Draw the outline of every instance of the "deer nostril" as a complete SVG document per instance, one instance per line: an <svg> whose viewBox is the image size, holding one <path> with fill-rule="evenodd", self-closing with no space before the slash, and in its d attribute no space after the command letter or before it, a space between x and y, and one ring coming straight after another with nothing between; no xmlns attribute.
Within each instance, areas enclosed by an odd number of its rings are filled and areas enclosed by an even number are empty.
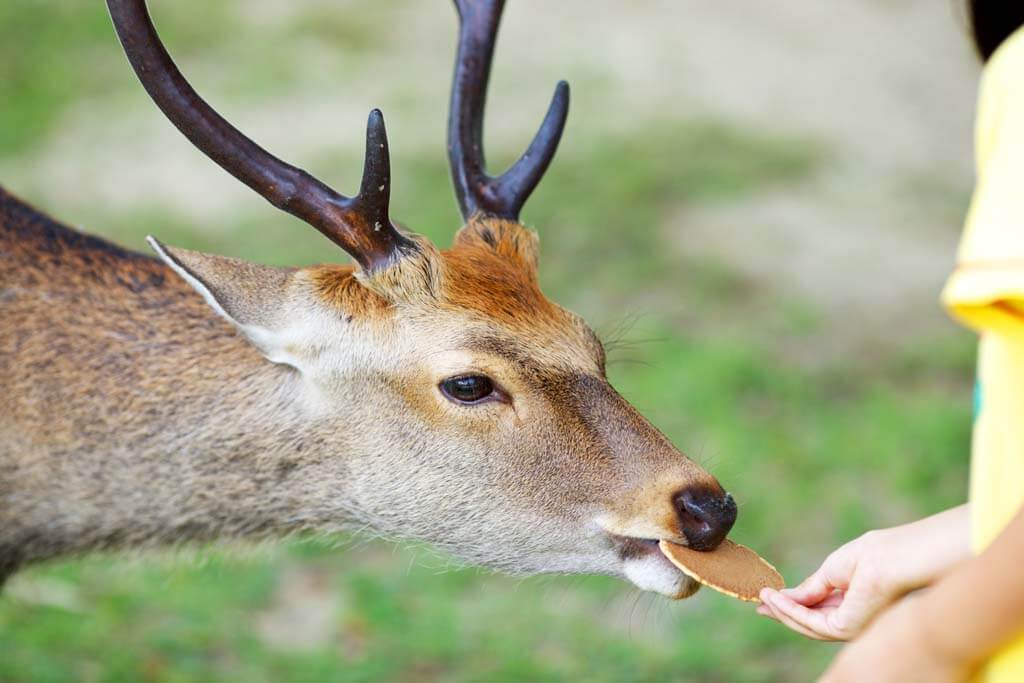
<svg viewBox="0 0 1024 683"><path fill-rule="evenodd" d="M676 494L673 499L675 509L684 535L690 547L696 550L711 550L717 547L725 538L735 522L738 510L735 502L730 494L703 487L690 487Z"/></svg>

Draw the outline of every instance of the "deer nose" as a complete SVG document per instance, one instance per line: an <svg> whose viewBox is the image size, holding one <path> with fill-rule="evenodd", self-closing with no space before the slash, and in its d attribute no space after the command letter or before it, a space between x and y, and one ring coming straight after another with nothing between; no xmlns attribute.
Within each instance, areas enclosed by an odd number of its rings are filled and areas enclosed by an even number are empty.
<svg viewBox="0 0 1024 683"><path fill-rule="evenodd" d="M723 541L732 527L737 517L737 506L731 495L718 489L717 491L703 487L691 487L682 490L674 496L673 500L683 533L687 540L689 547L695 550L713 550Z"/></svg>

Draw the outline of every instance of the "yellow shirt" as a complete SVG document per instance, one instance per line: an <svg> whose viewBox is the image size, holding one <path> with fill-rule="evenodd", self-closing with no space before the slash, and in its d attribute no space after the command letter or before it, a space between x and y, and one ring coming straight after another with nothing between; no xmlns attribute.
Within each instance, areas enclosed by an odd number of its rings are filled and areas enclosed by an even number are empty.
<svg viewBox="0 0 1024 683"><path fill-rule="evenodd" d="M958 255L958 263L943 292L943 302L957 318L980 333L978 374L970 488L972 547L978 553L994 540L1024 503L1024 28L1007 39L986 63L980 85L976 130L977 181ZM1024 683L1024 633L991 658L976 680L986 683Z"/></svg>

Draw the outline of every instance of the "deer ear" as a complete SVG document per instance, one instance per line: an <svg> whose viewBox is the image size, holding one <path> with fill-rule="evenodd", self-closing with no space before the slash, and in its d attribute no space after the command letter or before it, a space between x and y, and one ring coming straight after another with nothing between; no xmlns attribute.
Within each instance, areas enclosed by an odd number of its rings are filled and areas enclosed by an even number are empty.
<svg viewBox="0 0 1024 683"><path fill-rule="evenodd" d="M289 286L294 269L270 267L237 259L167 246L150 236L146 240L162 260L200 294L214 311L234 325L272 361L298 366L297 362L286 349L288 321L286 316L287 302L290 298Z"/></svg>

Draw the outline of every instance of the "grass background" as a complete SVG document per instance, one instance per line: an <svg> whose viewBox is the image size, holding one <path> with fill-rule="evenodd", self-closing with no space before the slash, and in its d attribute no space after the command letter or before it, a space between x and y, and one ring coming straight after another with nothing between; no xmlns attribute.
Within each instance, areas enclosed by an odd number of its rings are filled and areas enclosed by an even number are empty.
<svg viewBox="0 0 1024 683"><path fill-rule="evenodd" d="M899 120L877 123L870 141L840 128L804 126L766 100L734 106L686 99L684 80L698 81L718 63L680 48L704 26L744 41L753 29L727 15L737 3L641 3L627 16L589 20L582 1L552 9L537 2L513 4L500 48L487 127L492 168L512 161L539 119L552 78L568 74L576 92L570 123L559 157L523 215L542 235L541 277L546 292L616 340L610 353L612 382L686 452L705 464L739 499L741 512L733 537L757 548L795 582L838 544L870 528L903 521L958 503L965 496L974 340L943 319L935 301L969 190L968 162L921 158L900 165ZM833 646L808 642L755 615L751 608L705 590L692 600L673 604L610 579L590 577L511 578L457 566L425 547L393 547L365 539L297 539L275 546L129 558L92 557L31 569L14 578L0 599L0 681L630 680L807 681L834 654ZM157 115L123 60L101 2L8 0L0 5L0 182L64 220L139 249L149 232L169 243L277 264L301 264L341 258L313 231L272 210L200 157ZM269 148L349 191L358 174L364 113L379 103L388 117L395 170L393 215L444 245L459 224L444 162L444 115L455 22L444 2L217 2L156 2L156 17L167 42L201 92ZM968 158L970 59L953 51L965 66L931 90L898 84L901 102L958 113L912 124L941 138L962 137L947 155ZM831 44L808 41L781 4L768 18L812 69ZM864 3L860 20L916 25L925 21L921 2ZM829 80L815 119L843 119ZM727 71L737 90L757 91L746 65ZM642 57L660 46L670 55L653 78ZM959 38L952 20L937 39L954 46ZM884 71L901 58L881 50L875 59ZM807 89L795 82L776 97L795 98ZM870 231L882 220L892 221L891 231ZM916 79L928 66L907 63Z"/></svg>

